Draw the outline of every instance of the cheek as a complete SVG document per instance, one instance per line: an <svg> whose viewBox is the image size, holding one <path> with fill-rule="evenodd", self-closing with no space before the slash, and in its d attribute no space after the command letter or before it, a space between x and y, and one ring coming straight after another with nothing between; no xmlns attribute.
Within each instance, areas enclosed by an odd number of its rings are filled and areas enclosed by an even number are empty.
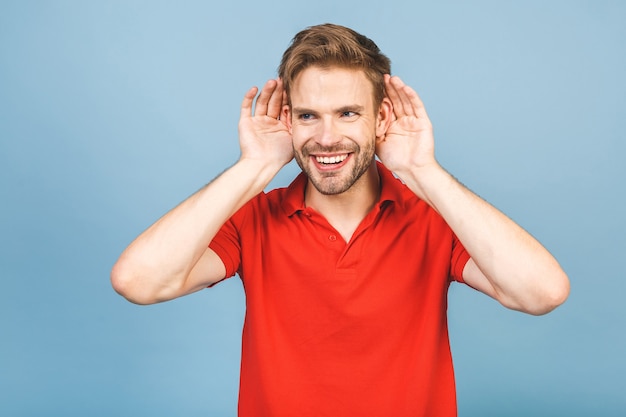
<svg viewBox="0 0 626 417"><path fill-rule="evenodd" d="M316 134L315 129L310 126L294 125L291 128L292 142L293 140L294 147L300 147L308 141L315 138Z"/></svg>
<svg viewBox="0 0 626 417"><path fill-rule="evenodd" d="M376 134L375 126L373 126L369 123L354 123L346 126L345 132L345 136L353 138L353 140L360 142L368 142L371 138L375 138Z"/></svg>
<svg viewBox="0 0 626 417"><path fill-rule="evenodd" d="M333 134L339 138L348 140L353 141L360 142L363 137L367 136L369 131L366 125L357 121L357 122L338 123L333 130Z"/></svg>

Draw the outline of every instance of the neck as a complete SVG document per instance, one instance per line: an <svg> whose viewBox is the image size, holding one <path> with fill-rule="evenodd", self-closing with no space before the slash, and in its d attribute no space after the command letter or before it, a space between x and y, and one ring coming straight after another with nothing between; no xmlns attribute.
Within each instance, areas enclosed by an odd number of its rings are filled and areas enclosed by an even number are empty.
<svg viewBox="0 0 626 417"><path fill-rule="evenodd" d="M311 207L324 216L329 222L342 236L347 243L358 226L363 219L369 212L378 200L380 193L380 180L375 160L373 161L367 171L346 191L340 194L330 195L321 194L309 181L305 191L305 202L306 206Z"/></svg>

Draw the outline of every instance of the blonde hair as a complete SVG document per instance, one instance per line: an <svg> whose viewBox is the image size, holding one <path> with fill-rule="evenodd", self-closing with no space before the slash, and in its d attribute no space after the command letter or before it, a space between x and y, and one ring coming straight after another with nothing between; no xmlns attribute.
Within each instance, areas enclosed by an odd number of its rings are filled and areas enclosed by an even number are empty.
<svg viewBox="0 0 626 417"><path fill-rule="evenodd" d="M315 66L322 68L329 68L335 66L344 68L362 70L372 84L374 93L374 101L377 107L381 102L385 95L384 79L382 75L391 73L391 64L389 60L372 40L347 27L333 24L322 24L309 27L296 34L283 55L278 70L278 75L282 80L288 97L290 97L290 90L297 75L308 67Z"/></svg>

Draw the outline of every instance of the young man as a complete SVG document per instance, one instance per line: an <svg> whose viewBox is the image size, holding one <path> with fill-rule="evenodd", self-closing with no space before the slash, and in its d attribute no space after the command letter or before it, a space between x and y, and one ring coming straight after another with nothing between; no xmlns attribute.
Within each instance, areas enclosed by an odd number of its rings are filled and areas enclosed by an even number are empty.
<svg viewBox="0 0 626 417"><path fill-rule="evenodd" d="M197 291L238 273L246 291L246 315L243 334L239 411L241 416L456 416L455 390L446 319L447 288L452 280L463 282L494 298L507 307L532 314L545 314L563 302L569 293L569 280L555 260L536 240L500 212L461 185L435 160L432 127L418 95L397 77L391 77L389 61L371 40L345 27L321 24L298 33L284 54L277 79L268 81L259 93L254 87L244 96L239 127L241 157L232 167L148 228L125 250L111 272L114 289L134 303L145 304L165 301ZM288 188L262 192L278 171L294 157L303 171Z"/></svg>

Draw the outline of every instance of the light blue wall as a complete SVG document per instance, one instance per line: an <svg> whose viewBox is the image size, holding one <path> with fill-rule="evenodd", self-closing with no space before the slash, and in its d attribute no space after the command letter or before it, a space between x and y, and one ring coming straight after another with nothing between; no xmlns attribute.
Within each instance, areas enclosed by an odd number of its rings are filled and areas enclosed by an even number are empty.
<svg viewBox="0 0 626 417"><path fill-rule="evenodd" d="M108 281L109 269L125 246L153 221L233 163L238 156L237 123L240 102L245 90L274 76L280 56L294 33L314 23L333 22L350 26L374 39L392 60L394 71L419 92L435 126L438 158L447 169L538 237L557 257L573 281L569 302L548 316L532 317L505 310L493 301L457 284L450 293L450 326L457 378L460 416L623 416L626 411L623 377L626 372L626 316L623 262L624 241L626 76L626 3L619 1L379 1L340 2L322 0L304 3L268 2L114 1L0 1L0 358L0 414L10 416L235 416L240 334L244 311L242 287L237 278L171 303L145 307L133 306L114 293ZM286 185L297 170L291 163L272 185Z"/></svg>

